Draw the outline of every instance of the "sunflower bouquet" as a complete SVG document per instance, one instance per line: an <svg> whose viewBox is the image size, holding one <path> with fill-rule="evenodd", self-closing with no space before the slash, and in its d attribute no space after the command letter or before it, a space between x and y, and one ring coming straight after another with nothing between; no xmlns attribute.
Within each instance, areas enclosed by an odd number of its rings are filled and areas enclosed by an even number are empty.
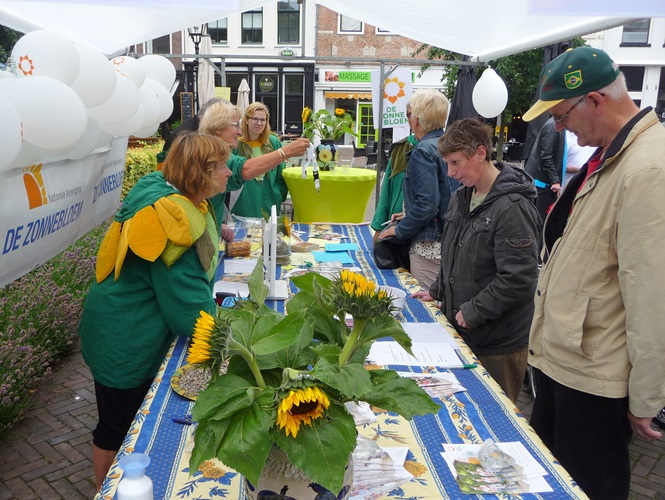
<svg viewBox="0 0 665 500"><path fill-rule="evenodd" d="M302 119L305 137L312 140L316 134L322 140L336 140L342 138L345 133L353 135L357 135L353 129L354 123L353 118L347 110L337 107L333 114L323 108L314 113L309 107L305 107L302 112Z"/></svg>
<svg viewBox="0 0 665 500"><path fill-rule="evenodd" d="M195 444L190 461L190 471L196 471L204 461L215 457L256 484L273 446L277 446L287 455L289 462L314 482L333 492L340 491L348 461L356 445L357 436L354 419L343 403L351 401L363 401L410 419L414 416L436 412L439 407L413 380L399 377L393 370L367 370L364 365L371 345L378 338L390 336L411 354L411 340L391 313L393 308L390 297L362 275L346 270L333 280L312 272L291 279L300 290L287 304L287 316L264 306L267 290L263 282L262 263L260 259L249 280L250 297L246 300L238 300L233 308L218 308L214 317L202 311L196 325L187 361L212 368L228 361L227 373L216 376L199 395L191 414L198 423L194 438ZM353 317L353 327L348 326L344 320L348 313Z"/></svg>

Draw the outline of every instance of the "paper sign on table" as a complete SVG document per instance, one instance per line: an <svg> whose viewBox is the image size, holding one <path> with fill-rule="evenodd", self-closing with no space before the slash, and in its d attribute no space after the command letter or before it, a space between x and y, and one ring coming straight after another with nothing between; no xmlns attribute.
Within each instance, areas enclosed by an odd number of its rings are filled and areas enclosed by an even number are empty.
<svg viewBox="0 0 665 500"><path fill-rule="evenodd" d="M432 366L451 368L463 368L464 365L457 354L455 349L447 343L443 342L413 342L412 347L412 351L415 356L409 355L396 341L381 341L374 343L371 347L368 359L374 363L380 365Z"/></svg>
<svg viewBox="0 0 665 500"><path fill-rule="evenodd" d="M414 342L444 342L450 344L455 349L460 349L459 345L449 331L438 322L420 323L402 323L402 327L412 340Z"/></svg>
<svg viewBox="0 0 665 500"><path fill-rule="evenodd" d="M224 274L251 274L257 263L257 259L224 259Z"/></svg>
<svg viewBox="0 0 665 500"><path fill-rule="evenodd" d="M312 251L311 253L316 260L321 263L334 262L340 262L343 264L353 264L354 262L350 255L345 252L330 252Z"/></svg>
<svg viewBox="0 0 665 500"><path fill-rule="evenodd" d="M332 243L327 243L325 246L325 251L328 252L352 251L356 251L360 249L356 243L340 243L336 244Z"/></svg>

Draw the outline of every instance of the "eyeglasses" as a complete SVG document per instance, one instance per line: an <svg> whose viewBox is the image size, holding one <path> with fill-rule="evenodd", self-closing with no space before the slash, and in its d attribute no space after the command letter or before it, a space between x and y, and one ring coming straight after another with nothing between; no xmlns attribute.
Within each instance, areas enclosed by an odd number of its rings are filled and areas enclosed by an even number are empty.
<svg viewBox="0 0 665 500"><path fill-rule="evenodd" d="M407 111L406 114L407 119L410 119L412 113L410 112L412 111Z"/></svg>
<svg viewBox="0 0 665 500"><path fill-rule="evenodd" d="M241 127L240 123L238 122L233 122L228 125L231 126L232 126L236 128L236 129L240 129Z"/></svg>
<svg viewBox="0 0 665 500"><path fill-rule="evenodd" d="M250 117L249 120L256 124L262 124L267 122L267 119L263 118Z"/></svg>
<svg viewBox="0 0 665 500"><path fill-rule="evenodd" d="M558 118L553 116L554 121L558 124L561 125L563 124L567 117L580 103L586 99L587 95L585 94L578 99L568 110L565 114Z"/></svg>

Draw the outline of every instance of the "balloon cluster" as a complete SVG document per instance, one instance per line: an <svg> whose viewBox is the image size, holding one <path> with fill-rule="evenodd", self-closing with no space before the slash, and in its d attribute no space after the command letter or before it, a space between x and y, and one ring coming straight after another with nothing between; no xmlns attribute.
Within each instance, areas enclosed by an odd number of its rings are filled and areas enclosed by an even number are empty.
<svg viewBox="0 0 665 500"><path fill-rule="evenodd" d="M45 159L82 159L95 149L109 144L114 136L150 137L155 133L160 123L168 119L174 108L169 89L175 81L175 68L169 60L160 55L146 55L138 59L122 56L109 60L100 52L88 46L77 44L54 32L39 30L28 33L17 41L11 53L11 71L0 72L0 172L12 168L25 166Z"/></svg>

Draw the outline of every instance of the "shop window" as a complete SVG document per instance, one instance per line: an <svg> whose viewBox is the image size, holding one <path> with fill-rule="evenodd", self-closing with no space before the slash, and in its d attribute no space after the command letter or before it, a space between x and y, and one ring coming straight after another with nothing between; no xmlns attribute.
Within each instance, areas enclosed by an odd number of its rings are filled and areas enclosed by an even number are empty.
<svg viewBox="0 0 665 500"><path fill-rule="evenodd" d="M227 17L210 23L208 23L208 29L207 31L211 38L211 43L228 44L228 22Z"/></svg>
<svg viewBox="0 0 665 500"><path fill-rule="evenodd" d="M377 141L378 138L377 131L374 127L373 118L373 109L371 103L360 103L358 106L358 116L356 121L357 143L357 147L364 147L368 141Z"/></svg>
<svg viewBox="0 0 665 500"><path fill-rule="evenodd" d="M164 36L157 38L152 41L152 54L168 54L171 52L170 48L170 35L164 35Z"/></svg>
<svg viewBox="0 0 665 500"><path fill-rule="evenodd" d="M348 33L363 34L363 24L362 22L348 16L339 15L339 33Z"/></svg>
<svg viewBox="0 0 665 500"><path fill-rule="evenodd" d="M643 87L645 71L645 66L620 66L619 69L624 73L626 80L627 87L628 91L633 92L643 92Z"/></svg>
<svg viewBox="0 0 665 500"><path fill-rule="evenodd" d="M621 46L630 45L634 45L643 46L648 44L649 31L650 25L650 19L640 19L631 23L624 25Z"/></svg>
<svg viewBox="0 0 665 500"><path fill-rule="evenodd" d="M262 8L242 13L242 44L246 45L257 44L263 44L263 15Z"/></svg>
<svg viewBox="0 0 665 500"><path fill-rule="evenodd" d="M300 6L297 0L282 0L278 2L278 44L298 44L300 40Z"/></svg>

